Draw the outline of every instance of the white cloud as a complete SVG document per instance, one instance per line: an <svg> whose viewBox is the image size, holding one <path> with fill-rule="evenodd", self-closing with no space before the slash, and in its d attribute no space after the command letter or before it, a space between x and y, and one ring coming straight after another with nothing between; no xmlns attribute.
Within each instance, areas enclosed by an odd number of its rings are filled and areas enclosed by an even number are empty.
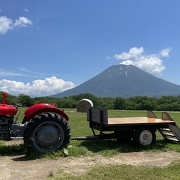
<svg viewBox="0 0 180 180"><path fill-rule="evenodd" d="M162 71L165 70L165 66L163 64L162 57L169 57L169 54L171 50L171 48L167 48L160 51L160 53L156 54L149 54L149 55L144 53L144 51L143 47L137 48L138 47L134 47L130 49L129 52L124 52L120 54L116 54L115 53L114 58L118 60L124 60L119 64L129 65L133 65L149 73L156 75L161 75Z"/></svg>
<svg viewBox="0 0 180 180"><path fill-rule="evenodd" d="M12 25L13 25L13 21L10 19L4 16L1 16L0 19L0 34L4 34L9 30L13 28Z"/></svg>
<svg viewBox="0 0 180 180"><path fill-rule="evenodd" d="M26 12L28 12L30 11L26 8L24 8L25 13Z"/></svg>
<svg viewBox="0 0 180 180"><path fill-rule="evenodd" d="M11 72L5 71L0 70L0 76L23 76L23 74Z"/></svg>
<svg viewBox="0 0 180 180"><path fill-rule="evenodd" d="M0 34L2 34L2 35L6 33L7 33L8 30L11 30L17 27L26 27L28 25L32 25L32 21L28 19L25 17L19 17L19 19L16 19L15 22L11 19L6 17L7 16L0 16Z"/></svg>
<svg viewBox="0 0 180 180"><path fill-rule="evenodd" d="M117 55L119 54L115 54L114 57L117 59L126 60L135 59L135 60L141 56L143 52L144 51L142 47L139 48L139 49L135 47L133 48L131 48L128 53L126 52L122 52L124 53Z"/></svg>
<svg viewBox="0 0 180 180"><path fill-rule="evenodd" d="M0 83L0 91L5 91L9 93L9 94L16 95L23 94L31 96L36 96L36 97L40 96L44 96L56 94L72 88L76 86L71 82L69 81L65 81L61 79L59 79L54 76L51 76L53 77L42 79L44 80L35 80L31 83L28 83L26 84L22 82L13 81L5 79L1 80Z"/></svg>
<svg viewBox="0 0 180 180"><path fill-rule="evenodd" d="M19 17L19 19L16 19L14 25L14 27L26 27L28 25L32 25L32 21L28 19L25 17Z"/></svg>
<svg viewBox="0 0 180 180"><path fill-rule="evenodd" d="M167 49L163 49L160 53L161 56L164 57L169 57L169 54L172 49L170 48L165 48Z"/></svg>
<svg viewBox="0 0 180 180"><path fill-rule="evenodd" d="M2 76L3 78L3 76L7 77L8 76L16 76L31 77L38 77L36 76L41 74L39 72L39 74L35 72L33 73L35 74L30 73L32 74L28 73L25 73L20 69L23 73L20 72L14 72L1 69L0 70L0 76ZM28 71L25 71L26 72Z"/></svg>
<svg viewBox="0 0 180 180"><path fill-rule="evenodd" d="M24 67L20 67L19 69L22 73L23 72L24 75L26 76L28 73L28 76L36 77L39 76L46 76L46 74L42 73L41 73L38 71L39 72L35 71L31 71ZM25 73L26 74L24 74L24 73Z"/></svg>
<svg viewBox="0 0 180 180"><path fill-rule="evenodd" d="M107 55L106 58L108 60L112 59L114 57L111 57Z"/></svg>

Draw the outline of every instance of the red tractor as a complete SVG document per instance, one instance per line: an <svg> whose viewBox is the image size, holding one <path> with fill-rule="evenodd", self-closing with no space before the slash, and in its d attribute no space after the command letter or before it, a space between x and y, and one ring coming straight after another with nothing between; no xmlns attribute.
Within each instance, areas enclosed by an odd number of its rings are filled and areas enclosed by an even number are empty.
<svg viewBox="0 0 180 180"><path fill-rule="evenodd" d="M25 147L29 152L48 152L56 150L61 148L69 143L71 137L70 128L68 124L68 117L63 111L58 109L58 108L51 104L43 103L39 103L27 108L24 114L24 119L22 120L22 124L17 122L14 117L17 114L18 108L17 106L11 105L6 104L7 93L3 92L2 95L2 104L0 104L0 140L9 140L15 138L23 138Z"/></svg>

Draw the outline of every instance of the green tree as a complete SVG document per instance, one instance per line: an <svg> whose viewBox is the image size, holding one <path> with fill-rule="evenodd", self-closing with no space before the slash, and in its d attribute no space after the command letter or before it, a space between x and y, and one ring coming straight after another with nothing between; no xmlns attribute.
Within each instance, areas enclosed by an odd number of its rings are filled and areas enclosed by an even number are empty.
<svg viewBox="0 0 180 180"><path fill-rule="evenodd" d="M22 105L23 107L27 107L31 106L35 103L34 99L29 96L22 94L21 93L18 97L19 101Z"/></svg>
<svg viewBox="0 0 180 180"><path fill-rule="evenodd" d="M58 107L63 108L76 108L76 104L78 104L71 98L64 98L64 100L63 98L61 102L63 103Z"/></svg>
<svg viewBox="0 0 180 180"><path fill-rule="evenodd" d="M108 109L113 109L114 107L114 98L110 98L109 97L105 98L98 98L97 101L97 106L100 107Z"/></svg>
<svg viewBox="0 0 180 180"><path fill-rule="evenodd" d="M120 97L116 97L114 101L114 109L122 110L125 109L126 105L126 100L124 98Z"/></svg>

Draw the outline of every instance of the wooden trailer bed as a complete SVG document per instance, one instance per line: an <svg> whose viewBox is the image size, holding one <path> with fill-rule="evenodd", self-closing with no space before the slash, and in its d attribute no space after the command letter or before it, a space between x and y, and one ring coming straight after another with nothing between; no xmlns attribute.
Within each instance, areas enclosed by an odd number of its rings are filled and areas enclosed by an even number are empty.
<svg viewBox="0 0 180 180"><path fill-rule="evenodd" d="M90 125L100 126L102 128L126 126L132 126L147 125L161 126L171 124L175 124L175 123L172 119L167 112L162 112L162 117L161 119L157 118L155 114L151 111L148 111L147 113L147 117L125 117L109 118L108 115L107 109L101 108L91 107L87 112L87 119L90 123Z"/></svg>
<svg viewBox="0 0 180 180"><path fill-rule="evenodd" d="M128 118L122 117L124 118L108 118L108 125L114 125L112 126L119 125L117 126L121 125L125 125L123 124L130 125L128 124L132 125L139 124L139 125L146 124L174 124L174 121L168 120L164 120L156 118L140 117L126 117Z"/></svg>

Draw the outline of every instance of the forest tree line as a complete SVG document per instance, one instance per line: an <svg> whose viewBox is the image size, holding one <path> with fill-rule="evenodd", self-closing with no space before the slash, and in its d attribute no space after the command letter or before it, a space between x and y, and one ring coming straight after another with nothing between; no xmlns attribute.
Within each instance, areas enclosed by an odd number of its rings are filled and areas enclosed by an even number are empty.
<svg viewBox="0 0 180 180"><path fill-rule="evenodd" d="M49 103L54 104L59 108L76 108L77 105L80 100L85 99L90 99L93 103L94 107L100 107L108 109L123 110L147 110L168 111L180 111L180 95L178 96L163 96L159 98L143 96L137 96L128 98L118 97L113 98L109 97L100 98L88 93L84 93L86 94L82 94L66 97L61 98L43 97L34 97L34 98L27 95L21 94L17 96L14 96L9 94L7 97L7 102L5 103L9 104L16 105L24 107L28 107L34 104L43 102L45 103ZM0 99L2 103L2 96L0 96Z"/></svg>

